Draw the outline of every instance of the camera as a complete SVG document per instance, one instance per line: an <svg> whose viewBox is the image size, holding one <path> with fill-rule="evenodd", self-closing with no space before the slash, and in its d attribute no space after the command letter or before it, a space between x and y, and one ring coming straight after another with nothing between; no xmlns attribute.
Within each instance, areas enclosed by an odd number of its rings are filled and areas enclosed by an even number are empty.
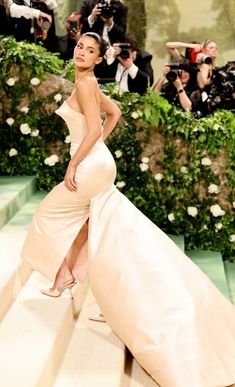
<svg viewBox="0 0 235 387"><path fill-rule="evenodd" d="M175 81L177 77L181 76L182 72L180 64L167 64L168 68L169 66L171 70L166 74L166 77L169 82L173 82Z"/></svg>
<svg viewBox="0 0 235 387"><path fill-rule="evenodd" d="M217 67L213 69L212 84L208 88L208 92L207 90L208 97L206 102L207 104L208 111L211 112L218 108L227 109L235 112L235 100L234 102L235 96L235 61L229 61L225 66L221 67Z"/></svg>
<svg viewBox="0 0 235 387"><path fill-rule="evenodd" d="M71 32L72 31L77 28L77 21L75 20L70 20L69 24L69 28Z"/></svg>
<svg viewBox="0 0 235 387"><path fill-rule="evenodd" d="M204 53L199 53L197 56L197 62L203 64L201 63L210 64L212 63L212 59L211 56L203 54Z"/></svg>
<svg viewBox="0 0 235 387"><path fill-rule="evenodd" d="M127 60L130 56L130 47L131 49L130 43L120 43L118 44L121 49L119 56L120 57L125 60L126 58Z"/></svg>
<svg viewBox="0 0 235 387"><path fill-rule="evenodd" d="M42 29L45 30L49 30L49 29L51 25L47 18L43 18L45 17L41 18L43 19L42 25Z"/></svg>
<svg viewBox="0 0 235 387"><path fill-rule="evenodd" d="M100 17L101 16L103 16L105 18L111 18L117 10L118 8L119 0L100 0L99 5L99 6L101 9Z"/></svg>

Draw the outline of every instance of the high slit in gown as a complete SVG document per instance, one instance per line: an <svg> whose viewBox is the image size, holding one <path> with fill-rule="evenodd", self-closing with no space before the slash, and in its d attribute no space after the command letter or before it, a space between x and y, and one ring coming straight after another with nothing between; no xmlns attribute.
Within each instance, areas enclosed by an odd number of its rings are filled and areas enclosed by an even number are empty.
<svg viewBox="0 0 235 387"><path fill-rule="evenodd" d="M107 322L129 349L140 364L161 387L223 387L235 383L235 308L220 292L208 278L175 244L172 240L134 206L115 186L116 166L113 158L101 137L88 154L77 167L75 177L78 188L76 192L69 191L61 181L42 201L36 211L22 251L22 258L28 262L34 270L39 271L49 279L54 280L56 274L71 245L84 224L89 217L88 248L88 272L93 292ZM65 101L56 112L64 119L68 126L71 138L71 156L77 150L87 130L84 116L70 107Z"/></svg>

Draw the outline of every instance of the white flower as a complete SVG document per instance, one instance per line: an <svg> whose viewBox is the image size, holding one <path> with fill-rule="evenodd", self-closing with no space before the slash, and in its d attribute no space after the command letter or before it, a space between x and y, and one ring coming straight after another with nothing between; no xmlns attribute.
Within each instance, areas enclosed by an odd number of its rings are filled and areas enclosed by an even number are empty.
<svg viewBox="0 0 235 387"><path fill-rule="evenodd" d="M12 126L14 124L15 120L11 117L10 117L6 119L6 121L9 126Z"/></svg>
<svg viewBox="0 0 235 387"><path fill-rule="evenodd" d="M124 181L120 181L116 183L116 187L119 188L123 188L126 184Z"/></svg>
<svg viewBox="0 0 235 387"><path fill-rule="evenodd" d="M149 163L149 157L142 157L141 160L142 163L147 163L145 164Z"/></svg>
<svg viewBox="0 0 235 387"><path fill-rule="evenodd" d="M58 93L54 96L54 100L57 102L61 101L62 97L63 96L59 93Z"/></svg>
<svg viewBox="0 0 235 387"><path fill-rule="evenodd" d="M20 125L20 130L22 134L26 135L32 132L31 131L31 130L28 124L29 123L24 123Z"/></svg>
<svg viewBox="0 0 235 387"><path fill-rule="evenodd" d="M223 225L222 223L216 223L215 226L216 229L218 230L222 229Z"/></svg>
<svg viewBox="0 0 235 387"><path fill-rule="evenodd" d="M163 174L159 173L158 173L154 175L154 179L160 182L163 178Z"/></svg>
<svg viewBox="0 0 235 387"><path fill-rule="evenodd" d="M214 217L223 216L225 213L225 211L221 209L221 207L217 204L213 205L210 208L210 210L212 214Z"/></svg>
<svg viewBox="0 0 235 387"><path fill-rule="evenodd" d="M19 110L22 112L27 114L29 110L30 109L26 106L24 106Z"/></svg>
<svg viewBox="0 0 235 387"><path fill-rule="evenodd" d="M139 116L139 114L138 113L134 111L135 112L132 112L131 116L133 119L137 119Z"/></svg>
<svg viewBox="0 0 235 387"><path fill-rule="evenodd" d="M235 242L235 234L231 234L229 238L229 240L231 243Z"/></svg>
<svg viewBox="0 0 235 387"><path fill-rule="evenodd" d="M54 154L55 155L52 155L46 158L44 161L45 164L50 166L54 166L59 160L58 156Z"/></svg>
<svg viewBox="0 0 235 387"><path fill-rule="evenodd" d="M190 206L187 208L187 212L190 216L195 217L197 216L198 212L197 208L192 206Z"/></svg>
<svg viewBox="0 0 235 387"><path fill-rule="evenodd" d="M32 138L33 137L37 137L39 134L39 130L38 129L34 129L31 133Z"/></svg>
<svg viewBox="0 0 235 387"><path fill-rule="evenodd" d="M207 230L208 228L206 224L205 226L204 224L203 229Z"/></svg>
<svg viewBox="0 0 235 387"><path fill-rule="evenodd" d="M15 78L9 78L6 82L8 86L11 86L15 85L15 81L16 83Z"/></svg>
<svg viewBox="0 0 235 387"><path fill-rule="evenodd" d="M203 157L201 160L201 164L205 166L209 166L213 163L212 162L208 157Z"/></svg>
<svg viewBox="0 0 235 387"><path fill-rule="evenodd" d="M66 143L71 143L71 139L70 135L67 135L64 141Z"/></svg>
<svg viewBox="0 0 235 387"><path fill-rule="evenodd" d="M180 169L181 172L185 174L189 173L188 172L188 168L184 166L183 165Z"/></svg>
<svg viewBox="0 0 235 387"><path fill-rule="evenodd" d="M234 209L235 207L235 201L232 203L233 207Z"/></svg>
<svg viewBox="0 0 235 387"><path fill-rule="evenodd" d="M173 213L169 213L171 214L168 214L168 219L171 223L172 222L175 220L175 217Z"/></svg>
<svg viewBox="0 0 235 387"><path fill-rule="evenodd" d="M141 171L143 172L149 169L149 168L148 164L144 163L140 163L139 166Z"/></svg>
<svg viewBox="0 0 235 387"><path fill-rule="evenodd" d="M211 193L213 193L218 194L219 192L219 187L215 184L210 184L208 188L208 192Z"/></svg>
<svg viewBox="0 0 235 387"><path fill-rule="evenodd" d="M17 155L18 151L14 148L11 148L9 152L9 156L12 157L16 155Z"/></svg>
<svg viewBox="0 0 235 387"><path fill-rule="evenodd" d="M122 155L122 151L121 150L117 150L113 153L115 154L116 158L120 158Z"/></svg>
<svg viewBox="0 0 235 387"><path fill-rule="evenodd" d="M35 77L31 79L30 82L33 86L36 86L40 84L40 80L37 78Z"/></svg>

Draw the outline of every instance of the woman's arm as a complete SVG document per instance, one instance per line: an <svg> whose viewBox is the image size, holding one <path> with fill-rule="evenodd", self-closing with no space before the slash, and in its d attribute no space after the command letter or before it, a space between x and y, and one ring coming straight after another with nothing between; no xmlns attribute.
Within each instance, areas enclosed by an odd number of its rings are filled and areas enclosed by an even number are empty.
<svg viewBox="0 0 235 387"><path fill-rule="evenodd" d="M195 50L196 51L200 51L202 47L201 48L201 44L196 43L192 43L174 42L167 42L166 44L166 48L167 48L169 52L171 57L176 61L179 61L183 58L178 50L178 49L182 48L186 49L187 48L191 48Z"/></svg>
<svg viewBox="0 0 235 387"><path fill-rule="evenodd" d="M96 95L97 93L97 83L93 80L85 78L79 80L76 85L76 95L78 103L82 113L84 114L87 127L87 132L82 141L78 149L73 156L69 162L68 166L64 180L67 188L72 191L76 191L77 187L75 181L75 176L76 168L78 165L86 156L100 137L102 134L102 128L100 116L100 111Z"/></svg>
<svg viewBox="0 0 235 387"><path fill-rule="evenodd" d="M121 112L118 106L112 101L102 92L100 92L100 110L106 113L106 117L103 124L103 139L105 140L115 127L121 115Z"/></svg>

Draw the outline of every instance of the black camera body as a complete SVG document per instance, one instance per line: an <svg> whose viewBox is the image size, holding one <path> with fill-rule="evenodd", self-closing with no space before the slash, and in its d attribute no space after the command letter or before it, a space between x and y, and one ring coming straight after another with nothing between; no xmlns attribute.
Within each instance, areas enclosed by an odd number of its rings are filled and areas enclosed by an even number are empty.
<svg viewBox="0 0 235 387"><path fill-rule="evenodd" d="M100 17L101 16L103 16L105 18L110 18L114 15L118 8L119 2L119 0L100 0L99 5L99 6L101 9Z"/></svg>
<svg viewBox="0 0 235 387"><path fill-rule="evenodd" d="M179 64L167 64L168 68L169 66L171 70L166 74L166 77L169 82L173 82L178 78L176 77L180 77L182 73L181 65Z"/></svg>
<svg viewBox="0 0 235 387"><path fill-rule="evenodd" d="M212 111L217 108L229 109L235 113L235 61L229 61L225 66L221 67L217 67L213 69L213 79L208 92L208 97L207 101L208 109Z"/></svg>
<svg viewBox="0 0 235 387"><path fill-rule="evenodd" d="M120 43L118 44L121 49L119 56L120 57L125 60L126 58L127 60L130 56L131 48L130 43Z"/></svg>

